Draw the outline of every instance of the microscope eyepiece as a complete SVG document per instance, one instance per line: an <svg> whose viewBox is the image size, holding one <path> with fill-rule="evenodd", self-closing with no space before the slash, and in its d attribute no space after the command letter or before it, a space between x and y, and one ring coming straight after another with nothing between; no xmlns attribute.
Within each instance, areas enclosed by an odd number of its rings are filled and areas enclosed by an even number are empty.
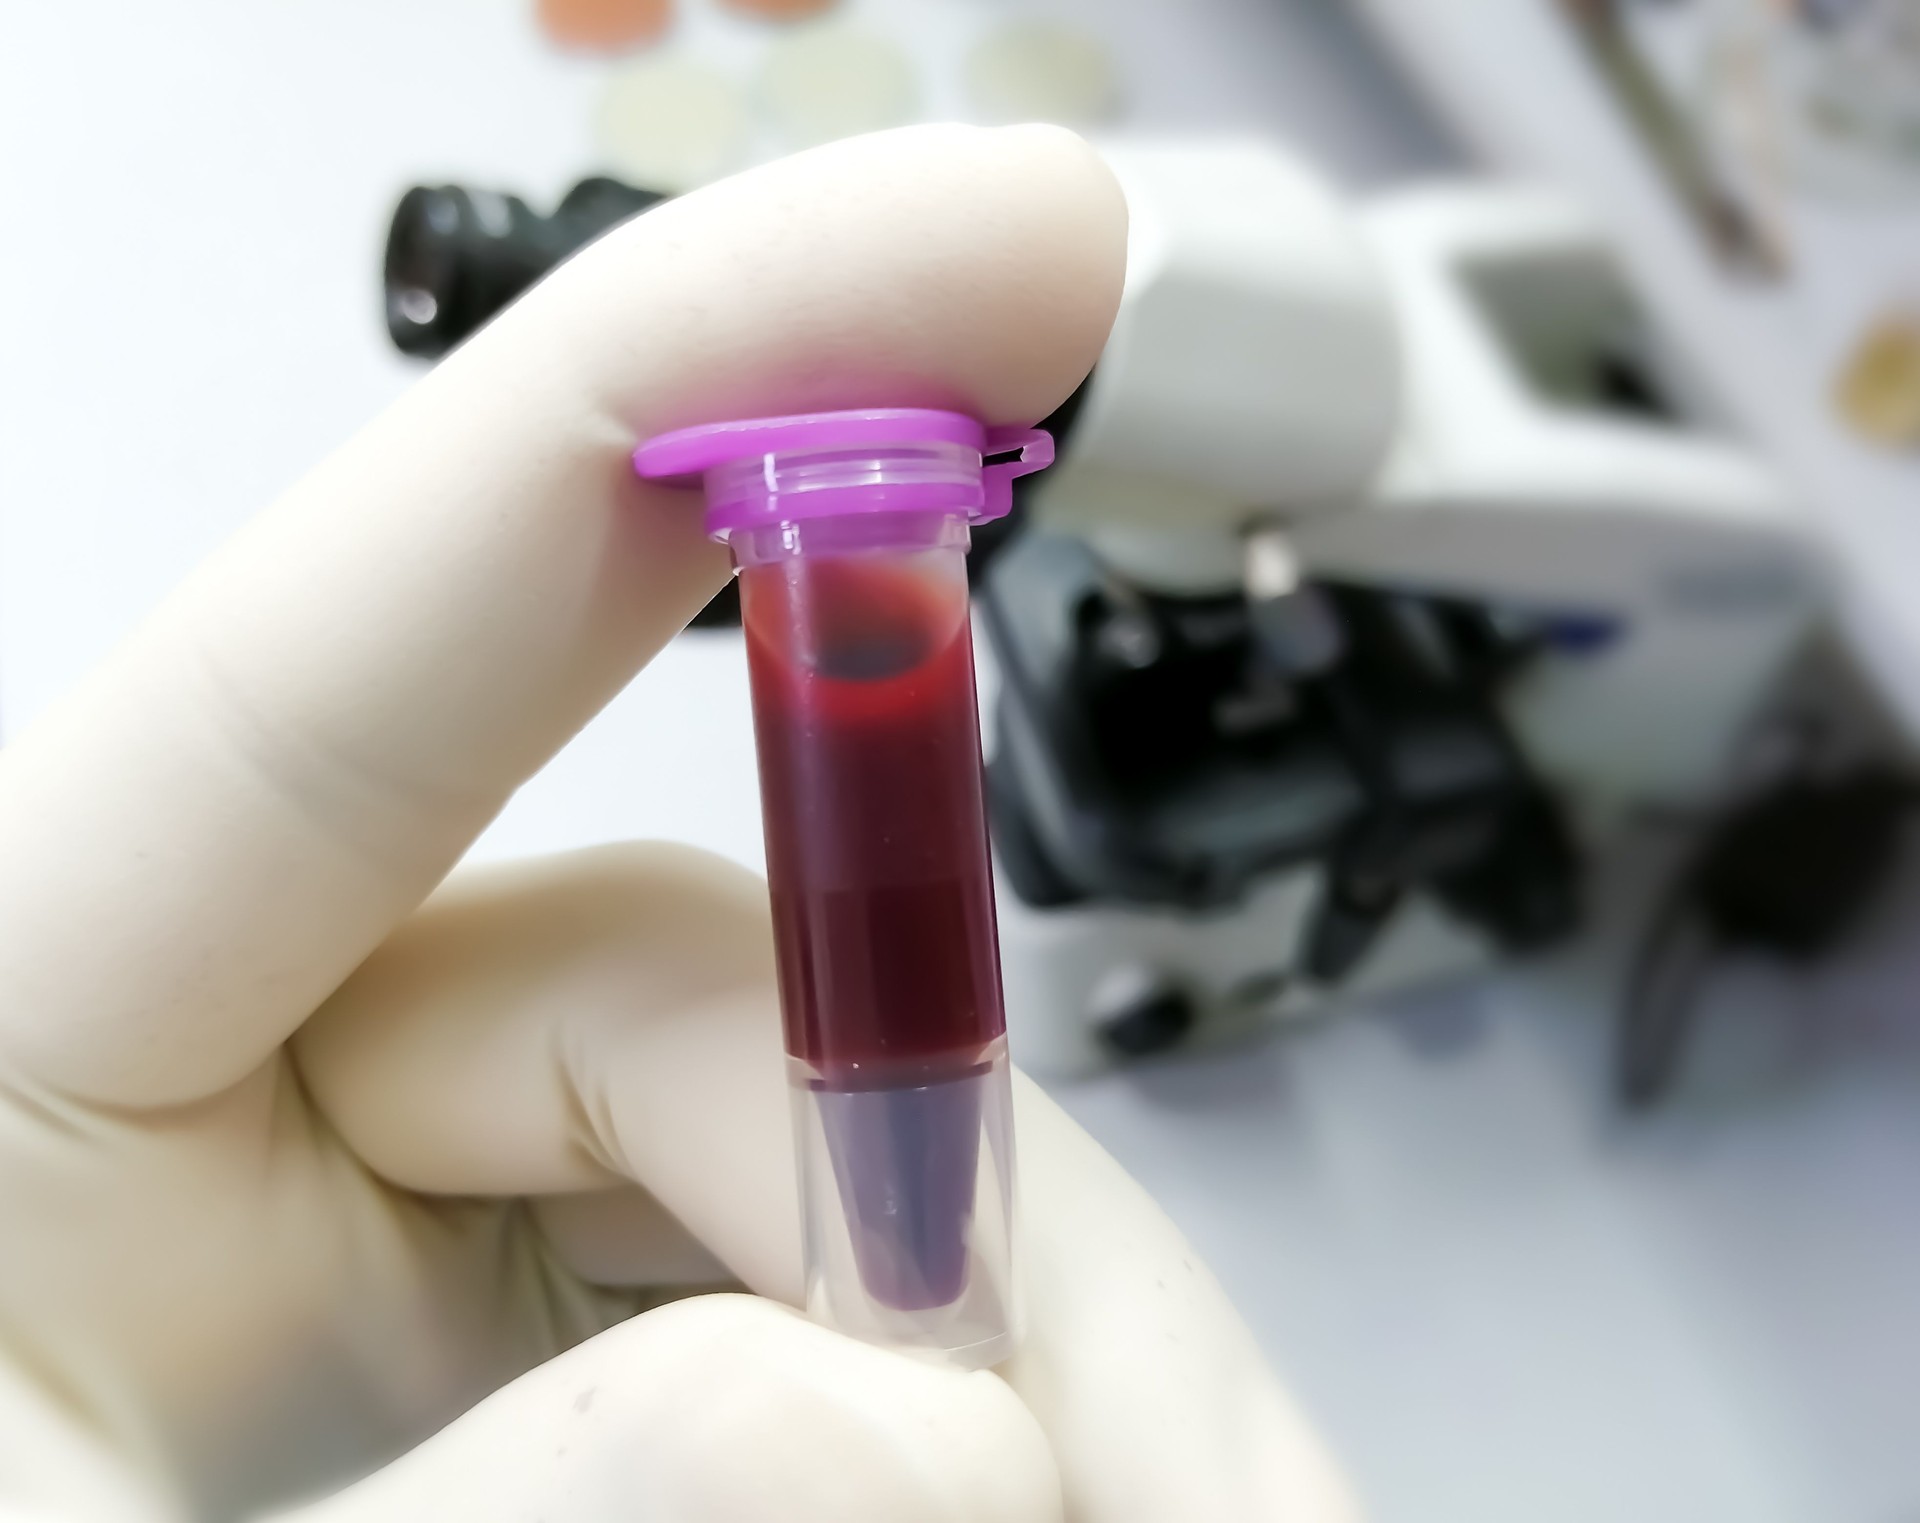
<svg viewBox="0 0 1920 1523"><path fill-rule="evenodd" d="M664 196L602 176L577 183L550 216L538 215L520 197L452 185L412 187L401 197L391 222L383 267L386 320L392 343L405 354L434 359L451 350L557 264L614 225L660 202Z"/></svg>

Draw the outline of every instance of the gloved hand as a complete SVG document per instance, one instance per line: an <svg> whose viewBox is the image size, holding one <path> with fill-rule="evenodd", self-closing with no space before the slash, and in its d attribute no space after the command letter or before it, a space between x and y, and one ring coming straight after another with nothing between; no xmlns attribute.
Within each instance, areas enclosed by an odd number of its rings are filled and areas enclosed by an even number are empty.
<svg viewBox="0 0 1920 1523"><path fill-rule="evenodd" d="M961 1375L853 1343L785 1309L800 1294L795 1191L763 884L691 850L623 845L440 881L501 805L688 620L727 575L690 495L638 484L627 459L639 438L692 421L879 403L957 406L996 422L1043 416L1094 362L1114 312L1123 270L1124 206L1098 160L1065 133L935 128L887 134L809 153L684 198L596 244L500 319L215 556L102 671L0 756L0 1516L63 1519L233 1518L280 1506L328 1523L662 1520L1314 1523L1349 1515L1339 1483L1211 1278L1144 1194L1030 1084L1018 1096L1030 1337L1002 1372ZM745 1285L633 1315L676 1286Z"/></svg>

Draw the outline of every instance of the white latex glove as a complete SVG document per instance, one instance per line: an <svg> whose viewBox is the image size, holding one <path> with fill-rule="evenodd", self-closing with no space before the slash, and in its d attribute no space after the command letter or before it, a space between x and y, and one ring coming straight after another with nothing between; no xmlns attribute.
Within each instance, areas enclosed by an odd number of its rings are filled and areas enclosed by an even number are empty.
<svg viewBox="0 0 1920 1523"><path fill-rule="evenodd" d="M785 1309L800 1292L795 1189L763 884L687 849L616 846L437 884L502 804L721 586L727 568L690 495L638 484L628 453L653 431L703 420L885 403L960 407L995 422L1031 421L1062 400L1100 351L1123 275L1124 206L1101 164L1068 134L939 128L860 139L768 167L663 207L570 262L224 548L81 690L0 756L0 1506L55 1519L233 1517L298 1504L329 1523L665 1520L1311 1523L1347 1516L1340 1485L1212 1279L1141 1191L1030 1084L1019 1092L1030 1338L1003 1372L961 1375L855 1344ZM752 1290L662 1305L656 1287L733 1282Z"/></svg>

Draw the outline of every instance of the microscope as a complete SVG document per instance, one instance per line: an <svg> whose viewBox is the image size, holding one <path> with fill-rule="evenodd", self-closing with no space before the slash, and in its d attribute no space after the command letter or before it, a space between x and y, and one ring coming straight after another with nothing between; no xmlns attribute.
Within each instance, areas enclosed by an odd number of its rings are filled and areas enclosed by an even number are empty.
<svg viewBox="0 0 1920 1523"><path fill-rule="evenodd" d="M989 798L1009 1031L1024 1066L1065 1075L1239 1038L1360 996L1428 983L1556 942L1579 925L1584 861L1639 810L1710 803L1823 604L1825 575L1810 530L1772 475L1735 440L1645 316L1600 230L1573 204L1539 191L1477 180L1404 191L1354 206L1276 145L1212 139L1102 145L1128 195L1131 223L1125 291L1113 335L1092 375L1050 420L1059 463L1022 483L1014 515L980 534L970 563L981 620ZM403 351L437 356L579 244L660 197L593 179L542 218L517 199L441 186L410 191L397 212L386 264L388 330ZM737 623L737 602L723 594L695 624Z"/></svg>
<svg viewBox="0 0 1920 1523"><path fill-rule="evenodd" d="M1580 921L1582 861L1637 811L1709 803L1823 603L1822 565L1809 529L1769 471L1733 441L1643 313L1599 229L1573 204L1541 191L1477 181L1398 192L1356 207L1270 144L1108 144L1132 217L1121 315L1096 370L1052 420L1060 461L1027 491L1023 528L990 562L980 603L997 669L988 766L1009 1027L1024 1065L1056 1075L1234 1038L1354 996L1427 983L1556 942Z"/></svg>

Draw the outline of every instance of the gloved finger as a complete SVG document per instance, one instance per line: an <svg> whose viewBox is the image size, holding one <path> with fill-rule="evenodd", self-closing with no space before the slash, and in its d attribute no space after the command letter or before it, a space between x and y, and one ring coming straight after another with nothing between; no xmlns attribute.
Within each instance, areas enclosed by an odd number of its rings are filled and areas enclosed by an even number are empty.
<svg viewBox="0 0 1920 1523"><path fill-rule="evenodd" d="M561 1264L584 1281L600 1287L649 1290L663 1297L699 1289L739 1289L737 1278L646 1190L634 1184L605 1189L535 1197L528 1203L535 1222Z"/></svg>
<svg viewBox="0 0 1920 1523"><path fill-rule="evenodd" d="M842 142L707 188L618 230L565 265L217 554L118 655L0 758L0 1057L19 1080L131 1108L186 1102L247 1075L439 879L506 799L696 611L725 576L689 494L639 486L627 459L637 440L665 427L721 417L873 404L957 405L992 421L1032 420L1062 400L1093 363L1115 310L1124 260L1124 209L1109 174L1079 141L1052 129L924 128Z"/></svg>
<svg viewBox="0 0 1920 1523"><path fill-rule="evenodd" d="M676 1303L622 1324L513 1382L385 1470L318 1505L285 1516L280 1523L405 1523L456 1517L464 1523L638 1523L758 1523L1059 1523L1059 1484L1044 1437L1018 1399L994 1376L944 1370L854 1343L761 1299L713 1295Z"/></svg>
<svg viewBox="0 0 1920 1523"><path fill-rule="evenodd" d="M377 1172L418 1189L459 1192L577 1190L614 1176L635 1180L753 1290L797 1304L801 1296L798 1216L765 887L753 874L684 847L612 847L459 875L362 966L301 1033L293 1049L309 1092L340 1134ZM1034 1086L1021 1080L1016 1091L1028 1334L1007 1373L1050 1437L1075 1523L1324 1523L1351 1515L1336 1471L1282 1391L1244 1325L1176 1229L1117 1165ZM630 1260L602 1259L604 1276L646 1271L654 1248L643 1240Z"/></svg>
<svg viewBox="0 0 1920 1523"><path fill-rule="evenodd" d="M578 1192L634 1181L756 1292L799 1303L799 1229L785 1070L776 1009L769 914L764 881L734 864L682 845L611 846L459 872L349 978L297 1035L292 1050L309 1096L362 1161L395 1184L429 1193L538 1195ZM626 1263L637 1279L652 1273L653 1250L645 1244Z"/></svg>
<svg viewBox="0 0 1920 1523"><path fill-rule="evenodd" d="M1027 1403L1049 1436L1076 1523L1355 1523L1359 1512L1336 1463L1277 1378L1217 1281L1164 1213L1106 1152L1024 1075L1016 1075L1016 1111L1027 1246L1022 1277L1029 1303L1027 1337L1002 1374Z"/></svg>
<svg viewBox="0 0 1920 1523"><path fill-rule="evenodd" d="M0 1523L156 1523L174 1512L154 1495L152 1477L142 1473L138 1460L113 1443L84 1401L73 1401L71 1386L49 1387L42 1378L44 1372L32 1359L16 1364L21 1348L0 1354L0 1475L4 1475L5 1495L0 1497Z"/></svg>

